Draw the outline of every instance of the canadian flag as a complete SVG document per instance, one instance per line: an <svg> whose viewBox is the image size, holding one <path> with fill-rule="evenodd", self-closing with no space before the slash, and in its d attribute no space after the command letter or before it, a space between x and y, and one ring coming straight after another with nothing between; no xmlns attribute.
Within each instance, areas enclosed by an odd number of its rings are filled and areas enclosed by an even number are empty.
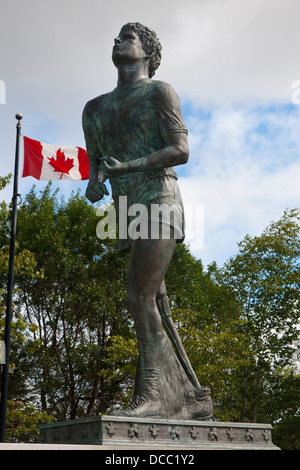
<svg viewBox="0 0 300 470"><path fill-rule="evenodd" d="M79 147L63 146L54 145L42 143L24 136L23 138L24 144L24 160L22 177L31 176L39 180L58 180L62 179L69 180L84 180L89 178L89 162L86 150Z"/></svg>

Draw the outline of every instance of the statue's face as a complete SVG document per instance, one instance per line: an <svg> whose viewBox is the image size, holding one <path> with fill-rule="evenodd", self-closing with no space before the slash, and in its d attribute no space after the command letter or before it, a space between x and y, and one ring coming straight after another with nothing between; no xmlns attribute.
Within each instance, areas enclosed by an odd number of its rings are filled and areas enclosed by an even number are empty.
<svg viewBox="0 0 300 470"><path fill-rule="evenodd" d="M130 29L122 29L118 37L114 39L115 43L113 48L112 57L114 63L117 67L120 64L128 62L135 62L142 59L146 57L146 54L142 47L142 44L138 34L134 31Z"/></svg>

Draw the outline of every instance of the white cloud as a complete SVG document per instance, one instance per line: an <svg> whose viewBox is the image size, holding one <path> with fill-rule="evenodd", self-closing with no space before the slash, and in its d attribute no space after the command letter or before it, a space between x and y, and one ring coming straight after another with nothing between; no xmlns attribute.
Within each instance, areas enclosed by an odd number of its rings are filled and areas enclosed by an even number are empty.
<svg viewBox="0 0 300 470"><path fill-rule="evenodd" d="M300 66L295 59L297 46L299 39L298 16L300 5L296 0L254 0L248 1L236 0L200 2L188 1L182 4L178 21L177 39L172 38L174 47L171 49L168 37L167 46L170 54L167 60L169 68L184 96L197 103L219 104L253 100L290 100L292 81L300 77Z"/></svg>

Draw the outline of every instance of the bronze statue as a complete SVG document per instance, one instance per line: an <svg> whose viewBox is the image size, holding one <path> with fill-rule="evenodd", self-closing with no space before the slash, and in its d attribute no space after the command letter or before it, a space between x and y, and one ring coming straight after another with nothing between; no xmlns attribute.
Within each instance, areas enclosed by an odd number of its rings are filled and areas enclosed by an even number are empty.
<svg viewBox="0 0 300 470"><path fill-rule="evenodd" d="M184 241L184 211L174 166L187 163L189 155L187 129L182 117L179 99L171 86L164 82L152 79L161 61L161 46L155 32L139 23L129 23L123 26L114 43L112 59L118 71L117 87L111 92L92 99L86 104L83 114L83 127L90 164L90 177L85 196L94 203L109 193L103 181L109 178L116 210L120 209L120 198L126 196L128 206L139 204L148 209L147 213L149 229L147 237L131 237L126 227L119 227L119 232L127 233L126 237L119 237L119 250L129 252L127 293L129 310L134 320L138 343L139 353L134 397L127 408L113 412L119 415L141 417L178 417L188 419L206 419L212 416L212 402L209 389L201 387L194 373L172 321L164 280L176 243ZM162 213L151 212L151 207L163 205L174 209L173 217L164 217ZM134 217L127 216L127 224L132 223ZM154 227L159 235L151 237ZM168 229L168 236L164 236L166 225ZM173 347L162 327L167 331Z"/></svg>

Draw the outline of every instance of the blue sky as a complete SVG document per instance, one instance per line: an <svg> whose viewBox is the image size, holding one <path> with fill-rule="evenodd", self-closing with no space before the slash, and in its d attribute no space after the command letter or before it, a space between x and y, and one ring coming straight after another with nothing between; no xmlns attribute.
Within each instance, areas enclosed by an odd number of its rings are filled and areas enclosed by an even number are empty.
<svg viewBox="0 0 300 470"><path fill-rule="evenodd" d="M44 142L63 145L85 146L81 126L81 115L84 105L89 99L113 89L116 85L116 71L111 61L111 50L114 38L123 24L129 21L139 21L151 27L157 32L163 47L162 63L154 78L171 84L180 96L184 118L189 129L190 161L183 167L178 167L179 183L185 204L202 207L204 244L200 247L190 239L192 252L206 265L215 260L220 265L237 252L237 244L246 234L257 235L273 220L279 219L286 208L299 207L300 195L300 104L293 100L297 91L293 86L300 77L300 63L298 58L300 2L295 0L171 0L147 2L143 0L84 0L16 0L12 2L0 0L2 21L0 33L1 55L0 79L6 84L6 101L0 107L0 176L13 171L14 162L16 113L23 112L22 134ZM23 198L33 184L42 190L46 185L29 177L19 181L19 188ZM67 196L79 187L84 191L87 183L60 182L61 192ZM12 186L1 192L2 199L11 199Z"/></svg>
<svg viewBox="0 0 300 470"><path fill-rule="evenodd" d="M236 244L247 234L258 235L268 223L281 217L286 208L298 207L300 195L299 184L300 167L299 154L299 110L294 105L279 105L260 106L234 106L229 109L218 108L201 118L201 114L188 115L186 119L190 129L191 161L180 181L184 199L193 201L200 200L204 202L204 247L195 254L203 259L208 254L213 252L217 261L222 264L227 258L235 253L237 248Z"/></svg>

